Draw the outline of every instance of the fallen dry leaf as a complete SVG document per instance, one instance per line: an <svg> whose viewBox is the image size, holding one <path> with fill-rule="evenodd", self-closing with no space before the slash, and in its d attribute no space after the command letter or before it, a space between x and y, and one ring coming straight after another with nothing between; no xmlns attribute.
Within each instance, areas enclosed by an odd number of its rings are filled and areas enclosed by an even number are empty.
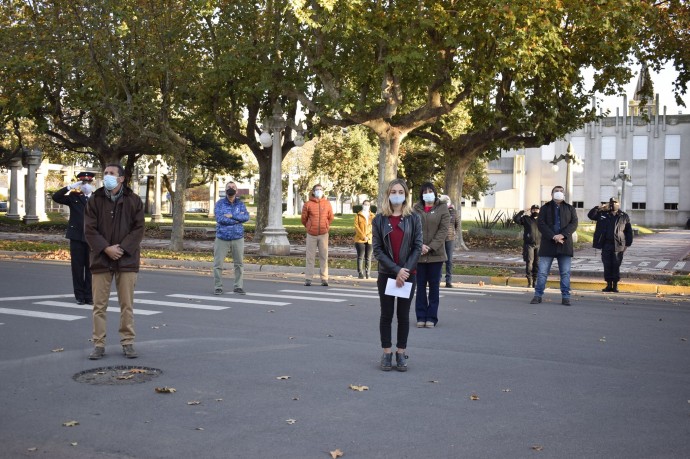
<svg viewBox="0 0 690 459"><path fill-rule="evenodd" d="M172 393L176 392L176 389L171 387L166 387L168 386L164 387L156 387L155 390L156 393Z"/></svg>
<svg viewBox="0 0 690 459"><path fill-rule="evenodd" d="M476 300L468 300L468 302L476 303L478 301Z"/></svg>
<svg viewBox="0 0 690 459"><path fill-rule="evenodd" d="M332 459L335 459L343 456L345 454L339 449L337 449L333 451L330 451L330 456L331 454Z"/></svg>
<svg viewBox="0 0 690 459"><path fill-rule="evenodd" d="M128 373L135 374L147 374L147 370L146 369L138 368L135 368L128 370Z"/></svg>
<svg viewBox="0 0 690 459"><path fill-rule="evenodd" d="M286 380L290 379L290 376L278 376L280 377L276 377L276 379L281 380Z"/></svg>
<svg viewBox="0 0 690 459"><path fill-rule="evenodd" d="M188 405L200 405L202 401L194 400L192 401L187 402Z"/></svg>
<svg viewBox="0 0 690 459"><path fill-rule="evenodd" d="M276 310L270 310L267 312L272 313L276 312L274 311Z"/></svg>
<svg viewBox="0 0 690 459"><path fill-rule="evenodd" d="M196 427L195 430L199 431L203 431L205 429L201 427Z"/></svg>
<svg viewBox="0 0 690 459"><path fill-rule="evenodd" d="M120 375L115 379L122 380L127 380L132 378L135 376L132 374L128 375Z"/></svg>
<svg viewBox="0 0 690 459"><path fill-rule="evenodd" d="M687 338L680 338L681 341L686 342L687 340Z"/></svg>
<svg viewBox="0 0 690 459"><path fill-rule="evenodd" d="M71 442L70 445L73 446L77 446L78 444L78 442Z"/></svg>
<svg viewBox="0 0 690 459"><path fill-rule="evenodd" d="M291 340L295 339L295 337L290 336L289 339Z"/></svg>
<svg viewBox="0 0 690 459"><path fill-rule="evenodd" d="M51 352L63 352L64 350L64 348L58 348L51 350Z"/></svg>
<svg viewBox="0 0 690 459"><path fill-rule="evenodd" d="M27 451L32 452L38 451L36 450L39 448L35 447L30 447L32 448L28 448Z"/></svg>
<svg viewBox="0 0 690 459"><path fill-rule="evenodd" d="M479 396L475 394L473 394L470 396L470 400L477 401L475 400L479 400Z"/></svg>
<svg viewBox="0 0 690 459"><path fill-rule="evenodd" d="M436 380L430 380L427 382L432 383L437 383L440 381Z"/></svg>
<svg viewBox="0 0 690 459"><path fill-rule="evenodd" d="M219 398L215 399L216 402L220 402L224 400L225 399Z"/></svg>
<svg viewBox="0 0 690 459"><path fill-rule="evenodd" d="M299 400L299 396L295 396L291 399L294 401L298 401Z"/></svg>
<svg viewBox="0 0 690 459"><path fill-rule="evenodd" d="M484 286L485 285L484 281L479 281L478 285L480 286Z"/></svg>
<svg viewBox="0 0 690 459"><path fill-rule="evenodd" d="M79 425L79 422L75 420L71 420L73 421L68 421L63 423L62 425L66 427L73 427Z"/></svg>
<svg viewBox="0 0 690 459"><path fill-rule="evenodd" d="M360 392L364 391L369 390L368 386L360 385L355 385L351 384L350 383L349 388L355 391L360 391Z"/></svg>
<svg viewBox="0 0 690 459"><path fill-rule="evenodd" d="M531 446L531 449L537 451L541 451L543 450L543 446L539 445L535 445Z"/></svg>
<svg viewBox="0 0 690 459"><path fill-rule="evenodd" d="M98 375L105 375L106 372L104 371L99 371L95 373Z"/></svg>
<svg viewBox="0 0 690 459"><path fill-rule="evenodd" d="M296 423L297 421L294 419L287 419L286 422L291 425Z"/></svg>
<svg viewBox="0 0 690 459"><path fill-rule="evenodd" d="M502 392L511 392L511 389L503 389Z"/></svg>
<svg viewBox="0 0 690 459"><path fill-rule="evenodd" d="M603 337L598 340L601 342L606 342L606 337Z"/></svg>

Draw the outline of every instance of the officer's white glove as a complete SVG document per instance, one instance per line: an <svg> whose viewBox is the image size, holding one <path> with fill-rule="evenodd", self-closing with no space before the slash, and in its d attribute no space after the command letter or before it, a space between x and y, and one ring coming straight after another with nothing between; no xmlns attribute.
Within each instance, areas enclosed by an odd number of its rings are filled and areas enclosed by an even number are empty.
<svg viewBox="0 0 690 459"><path fill-rule="evenodd" d="M73 183L67 186L68 190L71 190L76 188L82 185L82 181L78 181L78 182Z"/></svg>

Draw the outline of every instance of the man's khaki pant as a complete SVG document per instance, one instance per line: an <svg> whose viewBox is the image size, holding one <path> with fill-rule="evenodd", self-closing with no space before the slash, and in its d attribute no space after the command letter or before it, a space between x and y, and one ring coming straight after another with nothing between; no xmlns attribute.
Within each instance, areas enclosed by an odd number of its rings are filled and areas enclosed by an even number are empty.
<svg viewBox="0 0 690 459"><path fill-rule="evenodd" d="M216 238L214 242L214 265L213 269L214 279L214 285L215 289L222 288L223 284L222 280L222 276L224 265L224 261L229 251L231 252L234 266L234 281L233 288L243 288L243 268L244 238L232 240L223 240Z"/></svg>
<svg viewBox="0 0 690 459"><path fill-rule="evenodd" d="M93 342L96 347L104 347L106 335L106 319L112 281L114 276L120 307L120 322L119 331L121 345L133 344L135 336L133 321L133 307L134 291L137 278L137 272L108 272L106 273L92 273L93 309Z"/></svg>
<svg viewBox="0 0 690 459"><path fill-rule="evenodd" d="M320 275L322 282L328 282L328 233L317 236L313 236L307 233L306 240L306 259L305 280L311 281L313 279L316 253L317 247L319 253Z"/></svg>

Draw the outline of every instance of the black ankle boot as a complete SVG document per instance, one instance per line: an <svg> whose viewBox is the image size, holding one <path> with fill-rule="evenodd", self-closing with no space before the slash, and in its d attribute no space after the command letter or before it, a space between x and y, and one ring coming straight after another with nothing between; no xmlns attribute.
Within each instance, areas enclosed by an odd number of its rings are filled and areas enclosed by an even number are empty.
<svg viewBox="0 0 690 459"><path fill-rule="evenodd" d="M618 285L618 281L613 281L612 284L611 292L619 293Z"/></svg>
<svg viewBox="0 0 690 459"><path fill-rule="evenodd" d="M397 370L402 372L407 371L407 366L406 359L409 357L403 353L397 352L396 353L396 368Z"/></svg>
<svg viewBox="0 0 690 459"><path fill-rule="evenodd" d="M386 371L391 371L392 367L392 352L390 353L384 353L381 358L381 370Z"/></svg>
<svg viewBox="0 0 690 459"><path fill-rule="evenodd" d="M611 281L607 281L607 285L603 290L602 288L602 292L612 292L613 290L612 286L612 282Z"/></svg>

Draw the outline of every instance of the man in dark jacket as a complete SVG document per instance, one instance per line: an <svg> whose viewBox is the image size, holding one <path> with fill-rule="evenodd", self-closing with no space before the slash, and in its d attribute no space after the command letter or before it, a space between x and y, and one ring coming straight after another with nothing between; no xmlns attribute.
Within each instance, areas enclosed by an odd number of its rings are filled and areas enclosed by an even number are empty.
<svg viewBox="0 0 690 459"><path fill-rule="evenodd" d="M119 328L120 340L126 358L134 358L138 356L133 346L134 339L133 310L134 289L140 264L140 247L144 232L144 212L141 200L135 193L124 184L125 179L123 167L118 164L108 164L104 171L104 187L95 191L93 196L88 202L85 214L85 235L91 250L90 263L92 273L93 295L93 340L95 348L88 358L95 360L104 357L106 330L106 314L113 277L115 280L120 308L120 324Z"/></svg>
<svg viewBox="0 0 690 459"><path fill-rule="evenodd" d="M78 181L62 188L53 194L52 198L55 202L68 206L70 210L68 228L65 237L70 240L70 252L73 289L77 305L93 304L92 295L92 278L89 266L89 254L90 250L84 235L84 214L87 202L93 191L92 182L95 174L88 172L80 172L77 176Z"/></svg>
<svg viewBox="0 0 690 459"><path fill-rule="evenodd" d="M560 286L563 305L570 306L570 280L571 262L573 254L573 237L578 225L578 220L575 208L565 202L563 186L557 186L552 189L552 200L542 206L538 220L538 228L541 234L541 240L538 254L540 258L537 280L535 287L535 295L531 301L531 304L541 303L548 275L554 258L558 260L560 279Z"/></svg>
<svg viewBox="0 0 690 459"><path fill-rule="evenodd" d="M234 293L245 294L243 287L244 224L250 217L245 205L237 194L237 185L233 182L227 182L226 187L226 196L216 202L214 211L216 219L216 237L214 243L214 263L213 267L214 281L214 294L219 295L223 293L222 272L223 274L224 261L229 250L232 255L234 267Z"/></svg>
<svg viewBox="0 0 690 459"><path fill-rule="evenodd" d="M633 232L628 215L620 210L620 205L614 197L608 203L592 208L588 214L588 218L597 222L593 240L593 248L601 250L601 255L604 268L604 275L607 285L602 292L618 292L618 283L620 279L620 268L626 248L632 244L633 238Z"/></svg>
<svg viewBox="0 0 690 459"><path fill-rule="evenodd" d="M535 287L537 278L539 258L538 252L540 243L541 235L539 231L537 221L539 213L539 206L535 204L531 206L529 215L525 215L525 211L522 210L515 215L513 220L524 227L523 242L523 259L526 263L526 269L527 287Z"/></svg>

